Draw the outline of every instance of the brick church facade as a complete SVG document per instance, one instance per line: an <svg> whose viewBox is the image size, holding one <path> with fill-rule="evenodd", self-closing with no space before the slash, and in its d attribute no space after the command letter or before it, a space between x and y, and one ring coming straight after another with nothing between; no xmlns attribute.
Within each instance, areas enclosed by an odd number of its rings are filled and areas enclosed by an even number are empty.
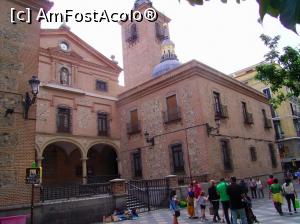
<svg viewBox="0 0 300 224"><path fill-rule="evenodd" d="M244 177L273 173L281 170L274 141L274 129L269 121L271 117L270 108L263 94L206 65L194 60L181 64L175 53L175 46L171 39L168 28L169 18L160 13L157 22L121 23L125 82L125 87L118 86L118 77L121 69L113 59L108 59L78 37L64 23L59 29L47 30L40 30L39 25L14 27L1 19L1 26L5 26L10 34L24 30L26 35L32 33L33 39L25 39L33 58L25 57L22 51L3 51L8 64L19 65L9 57L17 58L27 69L22 79L17 75L20 71L4 66L0 66L0 93L3 99L11 99L6 95L13 91L23 94L27 87L25 84L32 74L37 74L41 83L37 101L30 114L34 119L24 122L22 117L15 113L6 117L1 110L0 122L6 126L0 125L0 206L29 203L29 189L24 182L24 171L34 159L43 169L43 185L56 185L101 182L118 177L129 179L148 179L161 178L171 174L194 176L206 174L211 178L234 175ZM152 5L150 0L136 0L134 9L142 11ZM18 44L18 40L8 40L1 32L0 47ZM5 9L12 7L17 1L5 0ZM12 72L8 79L16 76L9 86L6 81L8 72ZM46 5L50 8L49 2L43 1ZM20 188L26 189L19 194Z"/></svg>

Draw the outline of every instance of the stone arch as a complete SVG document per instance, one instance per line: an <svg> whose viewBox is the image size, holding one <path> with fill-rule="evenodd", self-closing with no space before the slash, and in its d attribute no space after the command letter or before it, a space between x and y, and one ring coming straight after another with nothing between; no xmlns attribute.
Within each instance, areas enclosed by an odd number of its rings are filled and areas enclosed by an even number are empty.
<svg viewBox="0 0 300 224"><path fill-rule="evenodd" d="M73 139L69 138L63 138L57 137L59 138L54 138L44 143L42 147L40 147L40 155L42 156L44 152L44 151L47 147L48 146L54 143L59 142L67 142L73 144L77 146L81 154L82 158L86 158L86 154L84 148L80 143Z"/></svg>
<svg viewBox="0 0 300 224"><path fill-rule="evenodd" d="M83 172L83 167L84 153L83 148L80 143L72 139L66 138L53 138L45 143L42 148L41 153L41 157L39 162L42 166L43 170L43 183L46 185L54 185L77 184L82 182L84 177Z"/></svg>
<svg viewBox="0 0 300 224"><path fill-rule="evenodd" d="M94 145L98 145L101 144L111 146L114 150L117 155L118 159L119 158L120 152L120 147L115 143L111 141L101 140L97 140L90 142L87 146L85 152L86 152L85 156L87 157L87 156L89 149L91 149Z"/></svg>
<svg viewBox="0 0 300 224"><path fill-rule="evenodd" d="M91 142L87 148L86 152L87 160L87 177L88 183L93 183L106 182L112 179L119 177L120 173L120 166L118 156L118 146L110 141L101 141L97 141Z"/></svg>

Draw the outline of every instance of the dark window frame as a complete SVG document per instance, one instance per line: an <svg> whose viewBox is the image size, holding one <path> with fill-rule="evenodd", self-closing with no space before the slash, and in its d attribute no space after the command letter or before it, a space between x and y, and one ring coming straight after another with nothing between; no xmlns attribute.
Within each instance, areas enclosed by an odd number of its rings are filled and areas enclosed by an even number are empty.
<svg viewBox="0 0 300 224"><path fill-rule="evenodd" d="M175 143L177 144L173 144L170 146L172 159L172 169L174 174L180 174L185 173L185 165L184 158L183 147L181 143Z"/></svg>
<svg viewBox="0 0 300 224"><path fill-rule="evenodd" d="M257 161L257 152L256 147L252 146L249 148L251 160L253 162Z"/></svg>
<svg viewBox="0 0 300 224"><path fill-rule="evenodd" d="M227 171L233 171L233 167L232 156L231 149L229 144L229 140L227 139L221 139L220 141L221 145L221 149L223 162L224 170Z"/></svg>
<svg viewBox="0 0 300 224"><path fill-rule="evenodd" d="M109 134L109 114L105 112L98 112L97 115L98 132L98 135L101 136L108 136Z"/></svg>
<svg viewBox="0 0 300 224"><path fill-rule="evenodd" d="M271 143L268 144L270 157L271 163L273 168L277 168L278 164L275 151L274 145Z"/></svg>
<svg viewBox="0 0 300 224"><path fill-rule="evenodd" d="M100 80L96 80L96 90L99 91L104 92L108 92L108 83L106 81Z"/></svg>
<svg viewBox="0 0 300 224"><path fill-rule="evenodd" d="M70 107L62 106L58 106L57 109L56 120L57 118L57 132L60 133L71 133L72 131L72 111Z"/></svg>
<svg viewBox="0 0 300 224"><path fill-rule="evenodd" d="M136 178L142 178L143 176L142 159L141 151L138 149L137 151L133 152L132 152L131 156L132 154L132 163L133 177Z"/></svg>

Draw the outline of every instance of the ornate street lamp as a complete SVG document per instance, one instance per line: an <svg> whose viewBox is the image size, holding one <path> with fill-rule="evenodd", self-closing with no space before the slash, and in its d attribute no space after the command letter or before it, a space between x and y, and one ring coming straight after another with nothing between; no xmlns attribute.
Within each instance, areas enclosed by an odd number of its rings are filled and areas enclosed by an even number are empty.
<svg viewBox="0 0 300 224"><path fill-rule="evenodd" d="M25 97L23 104L24 108L24 119L28 119L28 114L30 106L34 104L36 99L36 97L39 92L40 79L39 81L37 77L38 76L32 76L32 80L31 78L28 82L30 84L32 92L33 97L31 99L28 92L26 92Z"/></svg>
<svg viewBox="0 0 300 224"><path fill-rule="evenodd" d="M151 146L155 146L153 145L155 144L154 137L149 137L149 133L146 131L145 130L144 134L146 142L151 144Z"/></svg>

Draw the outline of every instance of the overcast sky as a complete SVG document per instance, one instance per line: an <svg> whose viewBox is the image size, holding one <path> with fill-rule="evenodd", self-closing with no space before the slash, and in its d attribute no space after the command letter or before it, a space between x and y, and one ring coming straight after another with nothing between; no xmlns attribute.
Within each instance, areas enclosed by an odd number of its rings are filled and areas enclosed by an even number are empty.
<svg viewBox="0 0 300 224"><path fill-rule="evenodd" d="M204 6L199 6L193 7L183 0L179 4L178 0L153 0L153 6L158 10L165 14L172 19L170 23L170 32L171 38L176 45L176 52L179 59L182 63L195 59L212 67L226 74L229 74L262 61L267 49L263 44L259 37L263 33L272 36L277 35L281 36L280 47L288 45L295 47L299 46L300 41L300 37L291 31L284 28L279 21L266 15L263 26L256 21L259 17L258 10L258 5L255 0L247 0L238 5L235 0L228 1L228 4L224 4L219 0L206 1ZM71 31L77 35L93 47L109 58L113 53L122 68L122 58L121 27L116 23L111 22L93 23L77 23L73 21L67 24L71 27ZM117 12L128 12L133 8L134 0L86 0L82 1L66 0L51 0L55 4L50 12L59 12L68 9L80 12L92 12L96 10L100 12L105 9L110 13ZM43 22L42 28L58 28L60 23L47 23ZM296 28L300 31L299 27Z"/></svg>

